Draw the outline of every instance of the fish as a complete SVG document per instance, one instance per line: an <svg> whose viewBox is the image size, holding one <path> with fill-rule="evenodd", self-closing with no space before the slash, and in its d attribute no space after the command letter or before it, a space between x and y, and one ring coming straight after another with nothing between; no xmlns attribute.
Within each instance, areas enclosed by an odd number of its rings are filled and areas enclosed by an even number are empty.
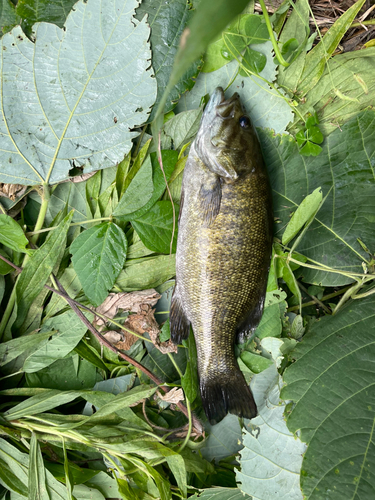
<svg viewBox="0 0 375 500"><path fill-rule="evenodd" d="M190 148L183 175L179 216L176 258L176 281L170 308L170 323L171 339L176 345L188 338L191 326L196 340L199 382L202 404L206 415L212 426L219 422L229 413L250 419L257 415L257 407L250 389L239 367L234 351L235 342L244 342L259 324L263 312L272 247L273 227L272 192L257 135L237 93L227 100L222 88L218 87L213 93L204 111L198 132Z"/></svg>

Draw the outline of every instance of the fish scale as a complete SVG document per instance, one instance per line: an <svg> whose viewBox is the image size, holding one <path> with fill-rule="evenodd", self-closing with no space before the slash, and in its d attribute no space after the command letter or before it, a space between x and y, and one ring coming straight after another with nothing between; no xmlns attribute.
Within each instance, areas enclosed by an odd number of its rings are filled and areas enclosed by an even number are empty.
<svg viewBox="0 0 375 500"><path fill-rule="evenodd" d="M211 423L216 424L229 412L252 419L257 411L251 392L239 368L234 353L235 340L242 340L257 327L262 315L272 244L272 198L266 169L263 162L257 137L242 107L237 93L231 99L225 100L222 88L217 88L206 107L197 136L191 147L183 178L176 260L176 284L172 298L170 315L171 339L176 343L187 337L192 325L197 347L198 369L203 407Z"/></svg>

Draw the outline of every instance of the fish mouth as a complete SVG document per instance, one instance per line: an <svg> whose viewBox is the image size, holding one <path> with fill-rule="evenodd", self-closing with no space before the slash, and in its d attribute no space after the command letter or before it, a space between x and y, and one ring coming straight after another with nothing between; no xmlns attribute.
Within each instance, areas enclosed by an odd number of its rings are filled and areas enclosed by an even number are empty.
<svg viewBox="0 0 375 500"><path fill-rule="evenodd" d="M217 116L224 119L233 118L240 98L238 93L233 94L233 96L226 100L225 97L224 92L222 87L217 87L212 94L210 99L206 106L204 113L207 119L212 117Z"/></svg>

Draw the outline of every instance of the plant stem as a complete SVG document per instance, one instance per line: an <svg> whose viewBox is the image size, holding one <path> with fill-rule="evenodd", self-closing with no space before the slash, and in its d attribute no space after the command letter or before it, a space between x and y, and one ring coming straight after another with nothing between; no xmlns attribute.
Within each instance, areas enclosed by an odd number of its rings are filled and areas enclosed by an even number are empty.
<svg viewBox="0 0 375 500"><path fill-rule="evenodd" d="M299 287L308 295L312 298L314 303L321 307L327 314L331 315L331 312L329 308L323 304L321 300L320 300L316 297L315 296L310 294L306 288L299 282L297 282ZM301 304L300 307L301 309Z"/></svg>
<svg viewBox="0 0 375 500"><path fill-rule="evenodd" d="M284 59L280 51L276 40L274 36L273 30L268 14L266 6L264 0L259 0L259 2L261 6L265 21L270 37L275 53L276 56L280 64L284 66L285 67L287 67L291 64L284 60Z"/></svg>
<svg viewBox="0 0 375 500"><path fill-rule="evenodd" d="M320 299L320 302L326 301L343 294L344 293L352 287L352 285L350 285L345 288L336 292L331 293L324 296ZM317 303L313 300L302 304L302 308L305 307L311 306L316 304ZM297 306L288 307L287 312L291 312L295 311L299 309L299 305L295 305Z"/></svg>
<svg viewBox="0 0 375 500"><path fill-rule="evenodd" d="M48 206L50 198L49 188L48 184L43 184L42 187L43 188L42 201L37 220L34 230L34 233L38 233L42 229L47 211ZM38 234L34 234L30 240L32 244L36 244L39 236ZM23 264L24 266L28 259L25 258Z"/></svg>
<svg viewBox="0 0 375 500"><path fill-rule="evenodd" d="M70 227L75 226L86 225L84 224L91 223L101 221L108 221L112 220L112 217L102 217L100 218L99 218L73 223L70 224ZM54 230L58 228L58 226L54 226L52 227L46 228L35 231L35 230L31 232L26 233L27 236L38 235L42 233L47 232Z"/></svg>

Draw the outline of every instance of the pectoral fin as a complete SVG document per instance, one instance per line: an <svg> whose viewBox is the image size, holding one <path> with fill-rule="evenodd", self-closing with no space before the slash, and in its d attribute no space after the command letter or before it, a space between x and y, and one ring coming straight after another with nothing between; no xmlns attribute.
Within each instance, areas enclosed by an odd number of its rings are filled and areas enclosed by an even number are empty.
<svg viewBox="0 0 375 500"><path fill-rule="evenodd" d="M182 340L187 339L189 335L190 331L190 323L186 316L182 306L181 300L179 295L177 285L176 285L172 296L170 310L170 325L171 339L174 344L180 344Z"/></svg>
<svg viewBox="0 0 375 500"><path fill-rule="evenodd" d="M213 179L207 182L201 186L199 194L200 206L202 213L205 228L208 227L213 223L217 216L220 210L221 197L222 193L221 188L221 182L219 177L215 176Z"/></svg>

